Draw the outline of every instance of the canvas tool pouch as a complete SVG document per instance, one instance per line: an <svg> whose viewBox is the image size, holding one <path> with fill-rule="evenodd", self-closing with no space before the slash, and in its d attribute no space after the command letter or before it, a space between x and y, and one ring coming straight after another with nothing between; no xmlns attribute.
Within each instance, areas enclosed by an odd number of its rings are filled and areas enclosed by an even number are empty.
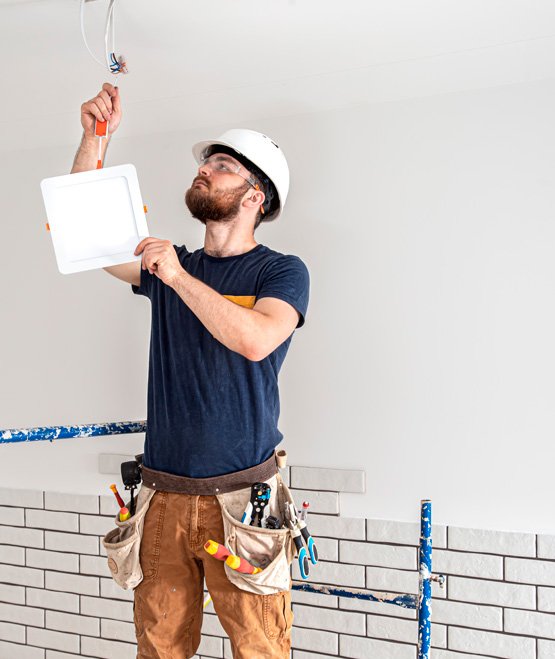
<svg viewBox="0 0 555 659"><path fill-rule="evenodd" d="M270 513L285 522L285 502L294 503L291 493L277 470L286 466L286 451L279 451L265 462L245 470L217 477L203 478L187 478L153 470L142 465L142 485L138 494L135 515L122 523L116 514L116 527L102 539L107 553L109 567L116 583L125 589L133 589L142 581L143 575L140 564L139 551L145 516L153 495L157 490L198 495L216 495L222 511L225 546L233 553L264 569L256 575L240 573L224 564L226 575L238 588L253 593L266 595L289 590L291 585L290 566L295 554L294 545L289 528L269 529L244 524L239 521L250 499L252 483L265 482L271 486ZM135 458L142 463L141 455Z"/></svg>
<svg viewBox="0 0 555 659"><path fill-rule="evenodd" d="M295 554L295 548L289 528L271 529L252 526L239 522L251 497L251 487L234 491L217 495L222 511L225 545L229 551L247 560L256 566L263 568L261 572L254 574L243 574L224 564L224 569L229 580L240 589L253 593L267 595L289 590L291 586L290 566ZM285 517L285 502L294 503L291 493L278 472L266 481L271 487L270 510L269 514L278 517L283 524Z"/></svg>
<svg viewBox="0 0 555 659"><path fill-rule="evenodd" d="M119 512L115 518L116 528L108 532L104 537L102 542L107 554L108 566L115 582L124 589L133 589L142 581L143 575L140 563L139 552L145 517L155 490L143 484L138 491L136 502L135 514L124 521L119 521Z"/></svg>

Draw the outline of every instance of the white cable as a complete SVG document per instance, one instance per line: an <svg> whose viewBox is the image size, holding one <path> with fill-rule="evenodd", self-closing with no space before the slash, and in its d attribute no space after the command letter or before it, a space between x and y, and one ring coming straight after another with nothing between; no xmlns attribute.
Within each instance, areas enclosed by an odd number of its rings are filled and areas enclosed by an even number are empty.
<svg viewBox="0 0 555 659"><path fill-rule="evenodd" d="M80 11L80 17L81 29L84 42L87 49L90 54L97 63L104 67L105 65L99 60L96 57L91 50L87 42L84 25L84 12L85 0L81 0Z"/></svg>
<svg viewBox="0 0 555 659"><path fill-rule="evenodd" d="M112 38L111 49L115 54L115 1L114 3L114 9L111 14L111 25L112 29L111 32L112 32L111 36Z"/></svg>
<svg viewBox="0 0 555 659"><path fill-rule="evenodd" d="M81 0L80 7L80 15L81 31L86 48L95 61L103 67L107 67L109 72L117 80L118 73L127 73L122 56L116 57L115 50L115 14L114 10L115 4L115 0L109 0L109 4L106 17L104 40L104 49L105 65L94 55L89 46L86 38L84 22L84 8L86 0ZM112 59L111 54L119 64L117 67ZM109 40L111 40L111 51L109 48Z"/></svg>
<svg viewBox="0 0 555 659"><path fill-rule="evenodd" d="M111 52L114 56L114 57L121 65L122 61L122 54L118 58L115 53L115 0L112 0L109 10L111 34ZM119 83L118 74L127 72L125 68L121 68L115 72L111 69L111 72L114 77L114 83L115 87ZM113 63L111 60L111 66Z"/></svg>
<svg viewBox="0 0 555 659"><path fill-rule="evenodd" d="M112 52L118 61L119 63L120 58L115 56L115 0L111 14L111 34L112 42L111 44L112 48ZM116 87L119 82L117 73L113 73L114 77L114 84Z"/></svg>
<svg viewBox="0 0 555 659"><path fill-rule="evenodd" d="M110 1L106 17L105 34L105 55L108 68L112 73L112 62L110 58L110 53L108 43L110 31L112 20L112 14L115 0L110 0ZM112 36L112 52L114 52L114 44L113 33Z"/></svg>

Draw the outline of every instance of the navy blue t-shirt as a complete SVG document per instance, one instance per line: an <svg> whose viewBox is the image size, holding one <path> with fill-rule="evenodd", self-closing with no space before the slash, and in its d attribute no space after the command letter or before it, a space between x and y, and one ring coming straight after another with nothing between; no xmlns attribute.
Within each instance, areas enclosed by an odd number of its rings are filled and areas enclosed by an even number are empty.
<svg viewBox="0 0 555 659"><path fill-rule="evenodd" d="M151 300L152 318L149 363L147 428L143 460L146 467L164 472L191 477L210 477L249 468L268 459L283 436L277 427L279 412L278 374L291 340L291 336L262 361L254 362L229 349L213 337L172 288L142 268L140 287L132 286L133 293L147 296ZM298 327L303 325L308 304L309 278L307 268L297 256L280 254L260 244L244 254L218 258L205 254L203 248L189 253L185 246L174 246L181 265L188 273L236 303L252 309L257 300L266 297L278 298L292 305L300 313Z"/></svg>

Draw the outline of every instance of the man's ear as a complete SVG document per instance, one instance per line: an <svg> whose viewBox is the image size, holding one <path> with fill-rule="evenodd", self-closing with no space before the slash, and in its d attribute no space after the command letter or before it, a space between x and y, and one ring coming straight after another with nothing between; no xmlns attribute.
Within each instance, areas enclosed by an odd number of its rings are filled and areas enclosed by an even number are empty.
<svg viewBox="0 0 555 659"><path fill-rule="evenodd" d="M245 201L248 207L257 207L264 203L265 198L265 194L260 190L252 189L246 194L251 195L246 197Z"/></svg>

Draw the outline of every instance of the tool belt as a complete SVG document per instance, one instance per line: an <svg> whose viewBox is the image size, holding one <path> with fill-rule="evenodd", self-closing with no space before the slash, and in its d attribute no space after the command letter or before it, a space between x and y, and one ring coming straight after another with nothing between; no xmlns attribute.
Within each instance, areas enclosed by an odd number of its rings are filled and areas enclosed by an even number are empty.
<svg viewBox="0 0 555 659"><path fill-rule="evenodd" d="M140 548L146 513L157 490L197 495L216 495L221 508L225 547L235 555L240 556L249 562L263 565L263 569L255 574L244 574L224 564L224 569L229 580L242 590L253 593L267 595L289 590L291 586L290 568L296 549L290 529L285 526L276 529L253 526L240 521L251 496L253 483L269 483L272 494L268 502L269 512L283 521L287 516L286 507L295 505L292 495L277 469L286 467L286 451L276 451L267 461L247 469L220 476L207 478L187 478L141 467L143 484L138 493L135 514L123 522L115 516L115 527L101 539L106 552L109 568L116 583L124 589L133 589L144 579L140 561ZM143 455L134 456L136 461L141 466Z"/></svg>
<svg viewBox="0 0 555 659"><path fill-rule="evenodd" d="M251 487L252 483L266 481L277 473L282 451L273 453L269 459L255 466L242 470L218 476L205 478L191 478L154 470L142 465L142 476L143 484L152 489L176 493L181 493L195 495L219 495Z"/></svg>

